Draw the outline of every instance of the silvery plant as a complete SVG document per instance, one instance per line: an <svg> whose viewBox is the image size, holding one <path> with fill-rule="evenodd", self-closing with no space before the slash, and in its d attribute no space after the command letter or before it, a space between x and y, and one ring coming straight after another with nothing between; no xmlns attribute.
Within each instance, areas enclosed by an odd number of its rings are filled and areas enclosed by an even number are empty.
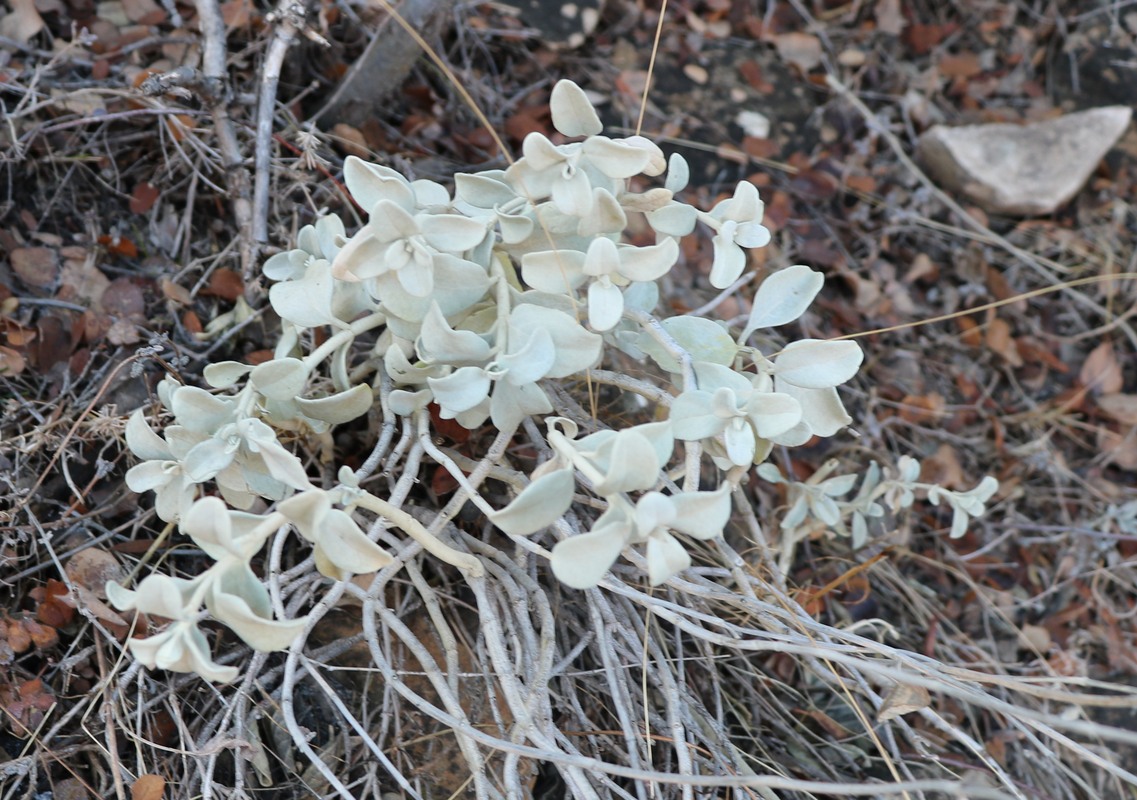
<svg viewBox="0 0 1137 800"><path fill-rule="evenodd" d="M352 157L344 165L345 184L369 219L353 236L333 214L300 231L295 248L274 256L264 264L272 307L283 323L273 359L255 366L223 361L205 368L206 390L167 378L157 388L166 423L156 432L140 409L126 425L126 444L141 461L126 474L131 490L155 492L157 516L179 527L215 563L192 580L152 573L132 590L112 584L108 593L114 605L170 620L160 633L128 644L142 664L229 682L238 670L214 662L199 623L211 616L261 652L288 648L307 621L288 618L249 564L270 537L290 529L311 544L317 570L332 581L385 568L393 558L374 541L388 525L416 539L430 555L468 572L481 573L480 561L427 529L416 517L361 486L366 470L340 469L334 488L315 487L305 464L288 443L308 440L331 449L331 429L377 409L426 449L499 530L520 538L554 527L560 537L551 554L551 573L571 588L597 587L620 555L638 548L649 584L660 585L692 565L684 541L720 538L752 469L766 481L787 483L789 506L783 526L783 567L795 541L821 528L865 542L872 518L911 504L916 490L955 509L954 535L961 535L998 486L990 477L969 493L919 484L919 465L909 458L887 480L875 464L863 475L833 475L830 465L805 482L788 481L767 459L773 450L832 436L851 422L836 388L857 372L863 356L856 342L803 339L776 346L769 330L798 320L822 288L823 275L803 265L774 271L759 286L742 330L696 316L658 316L658 282L680 258L679 241L703 225L713 236L712 286L726 290L743 274L748 251L770 241L757 189L745 181L707 213L676 199L688 181L687 163L643 137L609 138L584 91L564 80L551 93L552 122L567 144L533 132L510 168L455 176L454 190ZM434 441L434 418L472 429L491 424L506 445L521 428L542 457L505 506L495 508ZM628 399L643 423L612 428L575 403L580 387L599 384ZM638 215L654 234L655 243L638 247L621 241L630 217ZM632 362L639 365L636 378L619 370Z"/></svg>

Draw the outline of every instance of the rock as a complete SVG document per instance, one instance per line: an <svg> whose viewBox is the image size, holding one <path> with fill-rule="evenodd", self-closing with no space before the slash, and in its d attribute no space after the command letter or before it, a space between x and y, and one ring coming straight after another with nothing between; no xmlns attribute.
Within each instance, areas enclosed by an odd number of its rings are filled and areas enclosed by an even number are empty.
<svg viewBox="0 0 1137 800"><path fill-rule="evenodd" d="M957 192L990 213L1016 215L1038 215L1050 213L1067 202L1081 189L1100 161L1128 128L1132 112L1127 106L1109 106L1068 114L1059 118L1025 125L989 124L955 127L933 126L919 138L916 155L945 188Z"/></svg>

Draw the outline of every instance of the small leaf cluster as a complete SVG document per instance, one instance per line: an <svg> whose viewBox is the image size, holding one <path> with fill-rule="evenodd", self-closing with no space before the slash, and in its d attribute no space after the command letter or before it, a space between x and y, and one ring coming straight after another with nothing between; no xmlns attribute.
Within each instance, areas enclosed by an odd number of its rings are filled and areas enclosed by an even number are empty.
<svg viewBox="0 0 1137 800"><path fill-rule="evenodd" d="M687 164L644 137L608 138L585 92L564 80L551 93L551 118L563 141L532 132L522 143L523 156L506 169L456 175L453 190L350 156L343 167L347 189L369 217L351 236L331 213L299 232L295 247L266 261L270 305L283 322L273 359L254 367L233 362L212 363L203 373L209 390L164 380L158 393L170 421L154 432L140 410L128 421L126 443L142 461L126 477L132 490L155 492L157 514L187 535L216 563L191 580L151 574L134 591L112 586L113 603L172 620L166 630L130 645L143 664L230 681L236 670L212 663L199 623L207 612L259 651L286 648L306 623L273 616L281 608L249 565L270 536L295 531L312 546L316 568L332 580L389 567L393 560L360 525L360 509L403 531L430 553L471 574L481 569L477 559L442 542L405 512L360 486L359 475L344 467L331 490L313 486L306 465L285 442L328 441L331 427L376 411L414 437L504 533L520 538L553 527L559 532L550 567L559 580L577 589L596 586L627 547L643 547L650 584L662 584L692 564L683 538L718 538L731 517L736 489L757 464L766 480L785 480L765 462L775 446L791 447L835 434L851 422L836 388L856 374L863 354L855 342L803 339L775 346L772 334L754 346L754 334L797 321L824 286L823 275L803 265L772 272L759 286L743 329L692 315L659 315L659 282L681 258L680 241L702 224L713 238L710 285L725 290L744 272L747 250L770 242L757 189L745 181L707 212L678 199L688 180ZM434 417L472 429L491 424L506 441L523 434L543 458L507 503L492 504L431 441ZM791 530L809 515L839 529L848 517L857 532L895 483L867 480L856 500L838 504L856 479L792 483ZM646 422L617 428L591 418L570 398L582 378L635 398ZM991 488L986 481L973 494L926 490L969 516L980 512ZM641 246L624 242L624 232L636 216L655 241ZM651 379L632 377L617 368L632 361Z"/></svg>
<svg viewBox="0 0 1137 800"><path fill-rule="evenodd" d="M831 459L805 481L789 481L777 467L768 462L757 467L757 474L767 482L786 485L788 507L780 522L783 543L782 564L785 569L792 559L794 546L818 529L849 537L854 548L863 547L869 541L871 521L911 507L920 493L935 507L943 503L952 510L951 538L960 538L966 533L970 520L985 514L986 506L1000 486L994 476L985 476L974 488L964 491L950 490L939 485L920 481L921 463L916 459L906 455L899 458L893 475L885 473L877 462L871 462L863 474L834 474L840 464Z"/></svg>

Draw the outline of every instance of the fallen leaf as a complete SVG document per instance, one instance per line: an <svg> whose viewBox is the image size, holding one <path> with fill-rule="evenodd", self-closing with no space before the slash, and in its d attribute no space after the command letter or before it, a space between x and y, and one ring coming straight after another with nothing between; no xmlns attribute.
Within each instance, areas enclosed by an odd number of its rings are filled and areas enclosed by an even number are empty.
<svg viewBox="0 0 1137 800"><path fill-rule="evenodd" d="M166 783L165 779L160 776L152 774L142 774L131 786L131 800L162 800Z"/></svg>
<svg viewBox="0 0 1137 800"><path fill-rule="evenodd" d="M1137 435L1131 430L1128 435L1122 435L1103 427L1099 427L1096 435L1098 451L1105 457L1106 463L1111 463L1125 470L1137 471Z"/></svg>
<svg viewBox="0 0 1137 800"><path fill-rule="evenodd" d="M160 287L164 296L168 299L182 306L190 306L194 302L190 290L174 282L167 278L163 277L160 281Z"/></svg>
<svg viewBox="0 0 1137 800"><path fill-rule="evenodd" d="M123 10L128 19L132 22L148 25L158 24L165 20L167 14L152 0L122 0Z"/></svg>
<svg viewBox="0 0 1137 800"><path fill-rule="evenodd" d="M222 267L217 269L211 274L206 292L212 295L228 301L233 302L243 295L245 288L244 283L240 275L230 269Z"/></svg>
<svg viewBox="0 0 1137 800"><path fill-rule="evenodd" d="M23 356L17 351L9 347L4 346L0 346L0 375L11 376L20 374L26 368L26 362Z"/></svg>
<svg viewBox="0 0 1137 800"><path fill-rule="evenodd" d="M968 78L973 77L981 73L982 69L979 58L975 53L961 53L956 55L945 55L937 62L937 68L942 75L951 78Z"/></svg>
<svg viewBox="0 0 1137 800"><path fill-rule="evenodd" d="M1105 414L1118 421L1128 425L1137 425L1137 395L1114 393L1104 394L1097 398L1097 405Z"/></svg>
<svg viewBox="0 0 1137 800"><path fill-rule="evenodd" d="M335 145L347 155L352 155L364 159L370 159L371 155L364 135L360 130L345 123L337 123L330 132Z"/></svg>
<svg viewBox="0 0 1137 800"><path fill-rule="evenodd" d="M130 212L138 214L143 214L148 212L153 206L157 200L160 194L159 189L148 182L140 182L134 186L129 204Z"/></svg>
<svg viewBox="0 0 1137 800"><path fill-rule="evenodd" d="M124 571L117 559L111 553L96 547L88 547L74 554L65 564L64 569L66 575L77 587L85 589L100 598L106 598L105 587L108 581L121 582L124 578Z"/></svg>
<svg viewBox="0 0 1137 800"><path fill-rule="evenodd" d="M51 287L55 282L59 273L59 265L58 254L54 249L43 247L28 247L12 250L9 256L11 265L13 269L23 282L29 285L42 288Z"/></svg>
<svg viewBox="0 0 1137 800"><path fill-rule="evenodd" d="M100 304L103 311L113 316L140 321L144 319L145 305L145 299L141 288L129 278L124 277L116 279L109 284L101 299Z"/></svg>
<svg viewBox="0 0 1137 800"><path fill-rule="evenodd" d="M940 445L936 452L922 461L920 477L921 481L932 483L951 489L967 489L973 481L969 481L965 473L955 450L950 444L945 443Z"/></svg>
<svg viewBox="0 0 1137 800"><path fill-rule="evenodd" d="M1030 624L1026 624L1021 627L1019 639L1021 645L1042 654L1047 654L1050 649L1052 641L1050 633L1045 627Z"/></svg>
<svg viewBox="0 0 1137 800"><path fill-rule="evenodd" d="M250 0L230 0L221 4L220 9L224 23L229 29L248 27L254 9Z"/></svg>
<svg viewBox="0 0 1137 800"><path fill-rule="evenodd" d="M918 711L929 706L931 701L928 690L921 686L897 683L885 695L877 715L877 722L885 722L907 714Z"/></svg>
<svg viewBox="0 0 1137 800"><path fill-rule="evenodd" d="M99 244L104 246L108 254L126 258L137 258L139 254L138 248L129 238L117 234L113 235L100 235L97 240Z"/></svg>
<svg viewBox="0 0 1137 800"><path fill-rule="evenodd" d="M782 60L796 67L804 73L808 73L822 62L822 46L820 40L815 35L799 32L792 32L773 36L774 46Z"/></svg>
<svg viewBox="0 0 1137 800"><path fill-rule="evenodd" d="M834 719L829 715L819 709L812 709L804 712L805 716L811 718L821 726L829 735L838 740L846 740L852 736L852 732Z"/></svg>
<svg viewBox="0 0 1137 800"><path fill-rule="evenodd" d="M878 31L890 35L900 35L907 23L901 11L900 0L880 0L875 4L874 13Z"/></svg>
<svg viewBox="0 0 1137 800"><path fill-rule="evenodd" d="M1111 341L1104 341L1090 352L1085 361L1079 374L1080 383L1095 394L1114 394L1121 391L1124 381L1122 371L1118 361Z"/></svg>
<svg viewBox="0 0 1137 800"><path fill-rule="evenodd" d="M985 340L987 348L1003 357L1012 367L1020 367L1024 364L1019 353L1009 325L1006 321L1000 318L995 318L988 324Z"/></svg>
<svg viewBox="0 0 1137 800"><path fill-rule="evenodd" d="M44 714L55 704L55 699L48 688L38 678L16 684L0 684L0 707L5 708L5 713L0 715L0 724L9 723L11 732L22 739L36 730L44 718Z"/></svg>
<svg viewBox="0 0 1137 800"><path fill-rule="evenodd" d="M35 613L37 621L55 628L61 627L69 623L74 616L75 612L74 605L68 588L63 582L53 579L49 579L46 585L33 588L28 594L38 602Z"/></svg>
<svg viewBox="0 0 1137 800"><path fill-rule="evenodd" d="M141 340L135 324L128 319L122 318L117 318L111 324L105 335L108 342L115 345L130 345L138 343Z"/></svg>
<svg viewBox="0 0 1137 800"><path fill-rule="evenodd" d="M53 800L90 800L91 794L83 783L78 778L67 778L54 783L51 796Z"/></svg>
<svg viewBox="0 0 1137 800"><path fill-rule="evenodd" d="M8 0L12 11L0 18L0 35L17 41L22 44L26 44L44 28L45 23L36 8L34 0Z"/></svg>
<svg viewBox="0 0 1137 800"><path fill-rule="evenodd" d="M902 399L899 411L901 418L913 423L925 423L939 421L944 415L945 400L942 395L933 392L926 395L907 395Z"/></svg>
<svg viewBox="0 0 1137 800"><path fill-rule="evenodd" d="M59 294L61 298L91 305L99 304L110 282L105 274L95 267L93 259L75 260L67 259L61 269Z"/></svg>

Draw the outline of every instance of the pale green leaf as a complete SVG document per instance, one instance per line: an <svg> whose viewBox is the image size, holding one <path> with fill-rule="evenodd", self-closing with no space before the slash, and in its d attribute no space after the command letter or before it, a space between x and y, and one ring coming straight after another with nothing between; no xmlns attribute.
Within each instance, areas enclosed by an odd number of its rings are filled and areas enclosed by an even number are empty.
<svg viewBox="0 0 1137 800"><path fill-rule="evenodd" d="M365 384L360 384L348 390L325 397L316 399L296 398L296 405L305 416L331 424L341 424L360 417L370 409L374 401L372 388Z"/></svg>
<svg viewBox="0 0 1137 800"><path fill-rule="evenodd" d="M492 515L490 519L498 528L511 535L528 535L551 525L563 515L571 505L575 483L572 469L562 469L550 472L530 482L508 506Z"/></svg>
<svg viewBox="0 0 1137 800"><path fill-rule="evenodd" d="M798 319L813 301L824 284L824 275L803 265L794 265L778 271L767 277L760 286L753 300L751 312L746 326L738 340L744 342L754 330L783 325Z"/></svg>
<svg viewBox="0 0 1137 800"><path fill-rule="evenodd" d="M550 96L550 109L553 125L560 133L570 137L585 136L592 136L600 133L603 127L601 122L585 92L576 84L568 80L561 80L556 83Z"/></svg>

